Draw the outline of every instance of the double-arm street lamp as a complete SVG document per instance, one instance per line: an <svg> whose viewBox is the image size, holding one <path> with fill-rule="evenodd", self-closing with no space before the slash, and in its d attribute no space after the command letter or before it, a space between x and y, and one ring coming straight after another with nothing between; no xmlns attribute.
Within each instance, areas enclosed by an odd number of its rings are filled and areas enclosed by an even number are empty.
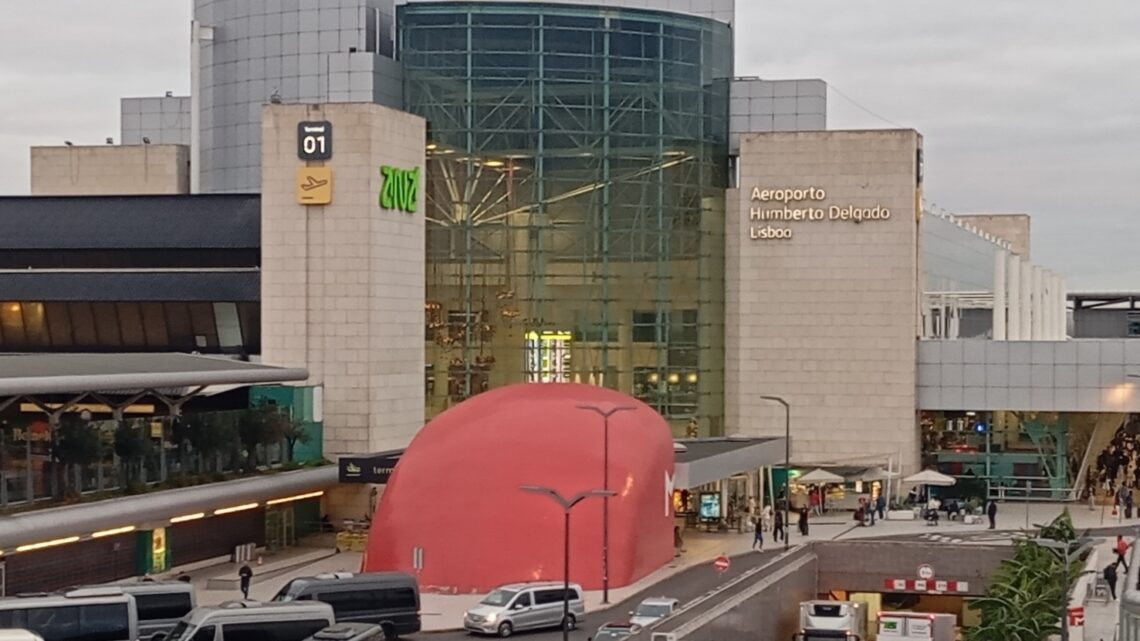
<svg viewBox="0 0 1140 641"><path fill-rule="evenodd" d="M614 492L602 490L591 490L580 492L568 498L563 496L556 490L552 488L539 486L521 486L521 490L550 497L561 506L564 512L564 583L562 633L563 641L568 641L570 625L569 600L570 526L570 512L575 505L588 498L613 496Z"/></svg>
<svg viewBox="0 0 1140 641"><path fill-rule="evenodd" d="M587 404L577 405L577 409L591 411L603 417L603 490L609 492L609 439L608 434L610 417L622 411L631 411L637 408L633 406L621 406L608 403L595 405ZM602 554L603 604L609 604L609 565L608 496L603 499L603 547Z"/></svg>
<svg viewBox="0 0 1140 641"><path fill-rule="evenodd" d="M784 528L783 533L785 545L785 551L789 550L790 544L788 535L791 529L790 520L790 405L786 400L778 396L770 396L764 395L759 398L764 400L778 403L783 406L785 417L785 455L784 459L785 485Z"/></svg>
<svg viewBox="0 0 1140 641"><path fill-rule="evenodd" d="M1068 609L1069 605L1069 594L1071 587L1072 572L1071 567L1074 560L1079 559L1084 552L1091 548L1093 543L1090 539L1084 538L1073 541L1061 541L1052 539L1034 538L1032 542L1057 554L1063 564L1062 570L1063 594L1061 617L1061 641L1069 641Z"/></svg>

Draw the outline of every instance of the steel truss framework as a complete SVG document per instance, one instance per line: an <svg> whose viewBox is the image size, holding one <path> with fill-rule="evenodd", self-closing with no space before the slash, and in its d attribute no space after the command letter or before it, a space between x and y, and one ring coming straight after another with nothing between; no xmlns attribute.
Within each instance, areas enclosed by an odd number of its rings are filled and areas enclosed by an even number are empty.
<svg viewBox="0 0 1140 641"><path fill-rule="evenodd" d="M729 27L710 20L647 11L522 4L450 3L403 6L399 22L407 108L430 121L427 199L429 282L428 330L438 347L435 362L448 368L446 402L459 400L493 385L528 380L589 380L639 395L670 417L687 420L695 416L716 433L724 406L712 376L723 364L723 236L727 154L727 79L732 75ZM546 333L571 333L570 363L553 374L535 372L534 348L525 337ZM637 328L636 312L649 319L649 327Z"/></svg>

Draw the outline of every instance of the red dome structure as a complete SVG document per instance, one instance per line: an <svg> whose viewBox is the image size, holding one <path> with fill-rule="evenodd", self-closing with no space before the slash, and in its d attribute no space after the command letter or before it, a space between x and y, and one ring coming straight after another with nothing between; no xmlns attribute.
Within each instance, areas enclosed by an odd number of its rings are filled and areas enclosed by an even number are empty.
<svg viewBox="0 0 1140 641"><path fill-rule="evenodd" d="M522 491L524 485L551 487L566 496L603 487L604 433L602 416L579 405L600 407L631 406L634 410L618 412L609 418L609 488L618 493L609 500L610 587L628 586L674 558L672 496L674 458L672 433L661 415L640 401L608 389L578 384L520 384L485 392L445 412L424 427L401 457L382 497L373 520L364 563L364 571L398 570L412 573L415 548L423 549L423 567L419 574L422 590L462 593L487 591L502 583L563 579L563 510L551 497ZM602 587L603 499L590 497L572 509L570 580L589 590Z"/></svg>

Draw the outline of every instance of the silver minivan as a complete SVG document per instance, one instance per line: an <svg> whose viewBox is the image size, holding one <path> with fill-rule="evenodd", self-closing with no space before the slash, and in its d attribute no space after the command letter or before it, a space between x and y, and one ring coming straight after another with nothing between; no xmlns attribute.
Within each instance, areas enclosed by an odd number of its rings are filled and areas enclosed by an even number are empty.
<svg viewBox="0 0 1140 641"><path fill-rule="evenodd" d="M335 623L334 613L330 605L320 602L262 603L254 601L231 601L215 606L197 607L180 621L168 635L157 632L152 641L264 641L268 639L275 641L303 641L315 633Z"/></svg>
<svg viewBox="0 0 1140 641"><path fill-rule="evenodd" d="M475 606L469 609L464 616L464 628L470 632L508 637L516 631L529 630L554 627L559 628L563 623L563 613L565 589L563 583L520 583L501 586L490 593ZM573 629L586 618L582 589L578 584L569 584L569 616L564 623L569 629Z"/></svg>
<svg viewBox="0 0 1140 641"><path fill-rule="evenodd" d="M196 604L194 588L191 583L180 581L157 581L145 579L98 587L116 587L135 598L137 612L139 636L142 641L147 641L157 633L169 633L178 622L195 608Z"/></svg>

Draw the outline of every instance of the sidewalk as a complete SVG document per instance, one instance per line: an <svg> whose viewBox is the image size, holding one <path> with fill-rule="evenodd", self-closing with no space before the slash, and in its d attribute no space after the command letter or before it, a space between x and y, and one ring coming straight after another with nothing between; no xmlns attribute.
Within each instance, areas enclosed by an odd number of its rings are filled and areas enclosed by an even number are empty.
<svg viewBox="0 0 1140 641"><path fill-rule="evenodd" d="M1067 504L1035 503L1028 504L1006 503L999 505L997 520L999 530L989 531L987 522L969 525L943 519L936 527L919 520L897 521L878 521L875 526L857 527L848 512L829 514L809 520L809 536L802 537L793 525L790 542L793 546L816 540L843 540L894 537L919 537L932 543L971 543L992 545L1007 542L1012 533L1050 521L1061 513ZM685 554L632 585L610 590L610 603L617 603L693 566L711 563L718 555L737 556L751 552L753 533L702 533L689 531L685 537ZM479 601L483 595L457 595L421 594L421 608L424 631L458 630L464 612ZM360 572L361 553L345 552L253 584L250 595L255 600L268 600L293 577L328 572ZM190 573L198 595L199 604L209 605L240 598L238 590L209 590L208 583L211 578L236 576L237 566L226 564ZM1085 504L1068 504L1077 529L1099 528L1140 527L1140 519L1125 521L1111 516L1111 509L1090 511ZM585 594L587 612L602 610L602 591L592 591ZM774 542L769 531L766 535L765 549L770 550L781 545ZM282 554L302 555L313 552L313 548L299 548ZM1092 641L1100 639L1090 634L1085 636Z"/></svg>
<svg viewBox="0 0 1140 641"><path fill-rule="evenodd" d="M1084 605L1085 611L1085 619L1083 637L1086 641L1114 641L1119 615L1119 600L1113 600L1106 602L1099 599L1094 599L1091 595L1086 598ZM1096 547L1096 551L1098 559L1098 571L1102 570L1114 557L1115 537L1110 537L1100 541ZM1118 595L1124 590L1125 584L1123 568L1121 568L1117 587Z"/></svg>

